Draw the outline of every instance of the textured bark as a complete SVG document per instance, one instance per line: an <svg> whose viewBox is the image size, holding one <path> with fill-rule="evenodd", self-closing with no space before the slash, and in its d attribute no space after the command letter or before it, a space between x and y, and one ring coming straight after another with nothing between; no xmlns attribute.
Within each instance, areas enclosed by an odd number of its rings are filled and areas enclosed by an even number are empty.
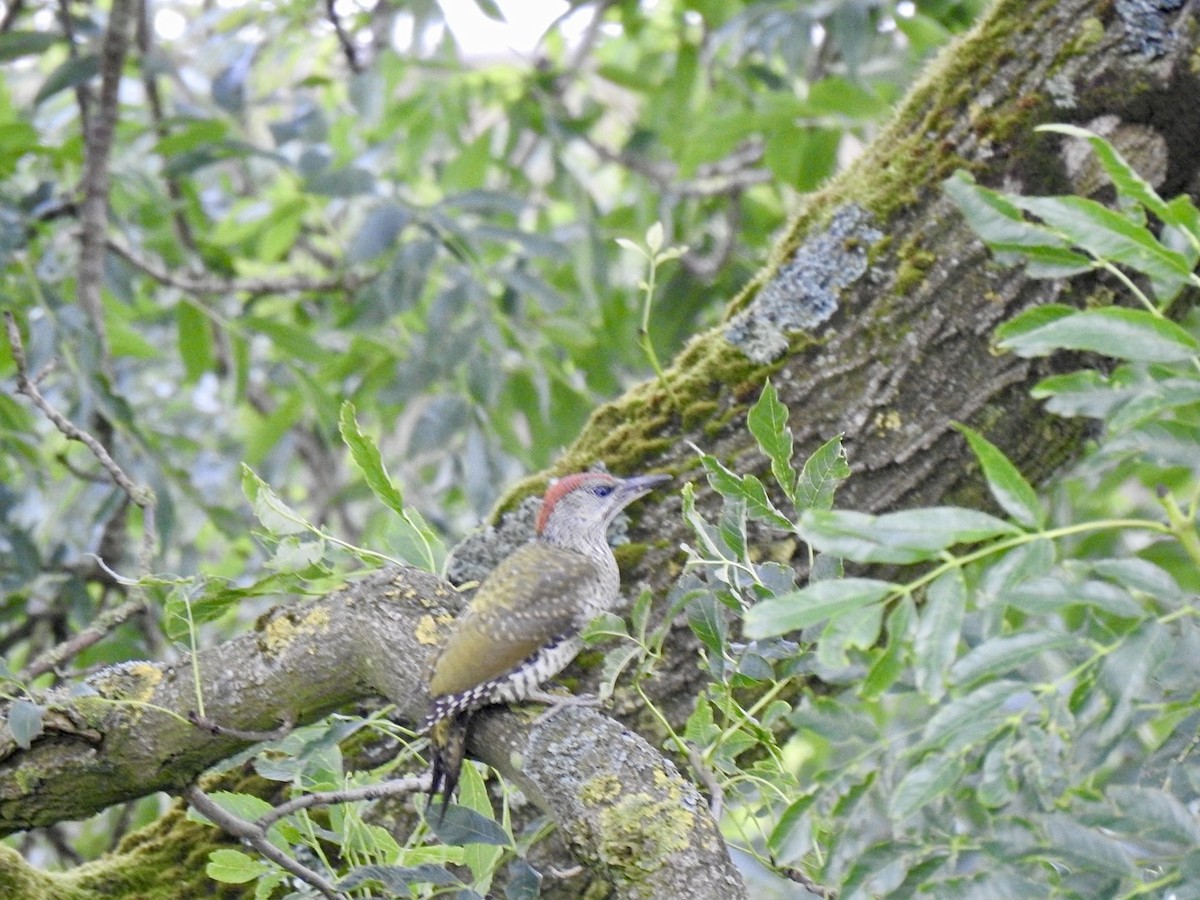
<svg viewBox="0 0 1200 900"><path fill-rule="evenodd" d="M1110 295L1102 278L1040 283L993 264L940 191L941 180L963 167L984 184L1035 193L1103 190L1084 156L1061 137L1032 131L1040 122L1067 121L1104 131L1163 195L1200 191L1200 120L1189 113L1200 90L1195 63L1200 36L1194 3L1112 3L1107 0L1009 1L931 68L891 125L852 168L811 199L758 278L732 303L725 324L694 339L669 372L679 407L652 382L601 408L557 469L568 472L602 460L617 472L665 468L697 483L699 507L715 509L686 442L693 442L744 472L766 469L743 422L768 375L791 410L798 457L842 432L854 474L839 494L839 506L875 512L937 502L984 503L977 472L952 422L967 422L995 442L1035 480L1049 475L1075 454L1087 432L1082 424L1049 417L1028 392L1056 363L993 354L989 339L995 324L1025 308L1050 301L1080 304ZM255 633L203 652L207 716L239 728L272 728L286 713L306 722L356 698L381 692L414 722L422 706L423 620L447 600L431 582L375 576L309 606L280 610L261 621ZM241 745L137 708L63 697L49 732L28 750L0 748L0 829L9 830L82 816L119 799L178 786ZM574 851L620 891L638 893L626 870L612 868L615 835L590 823L592 814L620 827L634 809L613 810L631 796L657 812L672 791L688 810L701 808L667 765L601 715L572 712L532 727L518 714L502 711L482 717L472 751L503 769L551 807ZM665 597L678 544L689 539L675 498L667 492L644 501L630 535L640 552L625 574ZM659 675L643 687L674 723L684 719L705 685L688 628L674 628ZM189 672L138 663L97 677L102 696L122 690L182 713L192 707ZM699 812L686 849L672 863L714 886L731 872L723 849L700 857L716 833ZM502 553L525 534L526 507L517 507L495 532L461 551L458 572ZM620 694L615 717L658 742L657 724ZM645 834L622 833L641 865ZM709 895L674 883L655 896ZM514 496L534 493L540 479L531 479ZM802 547L789 550L802 576ZM595 680L580 672L584 691Z"/></svg>

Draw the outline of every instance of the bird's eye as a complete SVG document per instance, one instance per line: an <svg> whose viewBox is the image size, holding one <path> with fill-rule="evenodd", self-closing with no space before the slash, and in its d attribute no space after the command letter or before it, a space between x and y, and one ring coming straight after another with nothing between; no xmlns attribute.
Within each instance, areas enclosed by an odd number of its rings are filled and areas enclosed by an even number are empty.
<svg viewBox="0 0 1200 900"><path fill-rule="evenodd" d="M613 487L609 485L598 485L593 488L594 495L601 497L605 497L611 494L613 490Z"/></svg>

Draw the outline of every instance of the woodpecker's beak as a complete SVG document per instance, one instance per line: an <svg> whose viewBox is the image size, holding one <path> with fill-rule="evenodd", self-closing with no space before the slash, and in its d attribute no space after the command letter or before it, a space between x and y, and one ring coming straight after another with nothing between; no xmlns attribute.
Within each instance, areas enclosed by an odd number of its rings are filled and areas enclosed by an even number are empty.
<svg viewBox="0 0 1200 900"><path fill-rule="evenodd" d="M636 476L622 479L621 488L621 493L629 498L629 502L644 495L659 486L673 480L671 475L661 473Z"/></svg>

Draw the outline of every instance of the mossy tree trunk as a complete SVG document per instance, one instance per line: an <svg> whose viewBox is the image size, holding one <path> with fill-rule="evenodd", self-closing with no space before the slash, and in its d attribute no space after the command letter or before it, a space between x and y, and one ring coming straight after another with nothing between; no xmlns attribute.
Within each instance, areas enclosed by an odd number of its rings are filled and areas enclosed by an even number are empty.
<svg viewBox="0 0 1200 900"><path fill-rule="evenodd" d="M968 450L951 423L966 422L997 444L1034 480L1051 474L1080 449L1086 426L1047 415L1028 392L1055 364L996 354L989 343L994 326L1022 309L1051 301L1083 305L1112 293L1101 276L1064 282L1030 281L1021 271L994 266L939 188L949 173L964 168L984 184L1031 193L1104 192L1088 160L1060 136L1033 132L1041 122L1068 121L1104 133L1163 195L1200 192L1200 121L1191 113L1200 89L1200 31L1193 5L1067 0L1037 3L1009 0L930 68L888 127L849 170L811 198L758 277L732 302L723 325L694 338L667 373L677 403L654 381L599 409L557 468L568 472L602 461L618 472L664 468L697 483L698 506L715 509L689 445L694 443L741 472L767 468L745 426L745 412L769 377L789 407L798 456L843 433L853 474L839 496L839 506L874 512L921 504L986 502ZM267 619L258 633L204 652L204 696L216 699L224 725L250 729L271 727L285 710L304 723L329 712L329 695L295 694L299 686L337 682L336 706L383 694L411 721L418 719L431 610L447 599L431 582L387 573L361 583L379 589L349 617L346 593ZM28 750L0 742L0 829L7 831L88 815L105 805L160 789L176 790L242 744L85 697L63 697L51 728ZM473 753L501 767L552 808L575 855L621 893L681 891L680 882L634 885L628 873L647 860L614 859L610 851L619 837L626 854L665 854L663 846L609 829L623 796L646 798L633 817L655 822L662 838L661 803L685 790L668 764L647 762L646 748L662 744L656 722L619 694L613 716L647 737L616 772L598 766L596 734L569 717L534 726L514 712L489 714L474 737ZM663 598L674 578L677 547L689 538L676 495L666 492L644 502L630 536L639 552L625 552L625 584L645 584ZM644 687L673 723L683 722L705 684L690 631L674 628L660 674ZM694 884L729 877L728 897L738 890L726 854L695 851L716 833L699 809L693 820L670 819L674 858ZM534 493L548 473L519 486L495 534L470 543L457 554L461 578L485 568L496 548L528 533L528 507L515 501ZM147 664L94 686L187 710L170 668ZM161 828L102 863L109 877L139 866L139 848L196 836ZM20 859L0 854L0 887L32 877ZM384 654L348 667L344 656L372 646ZM784 546L772 555L790 556L802 578L804 548ZM282 658L291 660L287 678L271 678ZM581 690L594 687L595 675L580 670ZM70 896L97 896L75 880ZM597 712L594 727L613 740ZM229 672L257 673L241 682Z"/></svg>

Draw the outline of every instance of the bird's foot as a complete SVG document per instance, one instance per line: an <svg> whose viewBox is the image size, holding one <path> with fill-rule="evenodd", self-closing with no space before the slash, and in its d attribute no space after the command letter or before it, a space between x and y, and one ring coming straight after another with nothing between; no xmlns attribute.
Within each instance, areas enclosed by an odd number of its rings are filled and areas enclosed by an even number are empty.
<svg viewBox="0 0 1200 900"><path fill-rule="evenodd" d="M540 690L534 690L523 699L546 704L549 708L539 715L534 724L542 724L550 719L564 708L574 706L582 706L595 707L600 705L600 698L592 696L581 696L569 694L555 694Z"/></svg>

